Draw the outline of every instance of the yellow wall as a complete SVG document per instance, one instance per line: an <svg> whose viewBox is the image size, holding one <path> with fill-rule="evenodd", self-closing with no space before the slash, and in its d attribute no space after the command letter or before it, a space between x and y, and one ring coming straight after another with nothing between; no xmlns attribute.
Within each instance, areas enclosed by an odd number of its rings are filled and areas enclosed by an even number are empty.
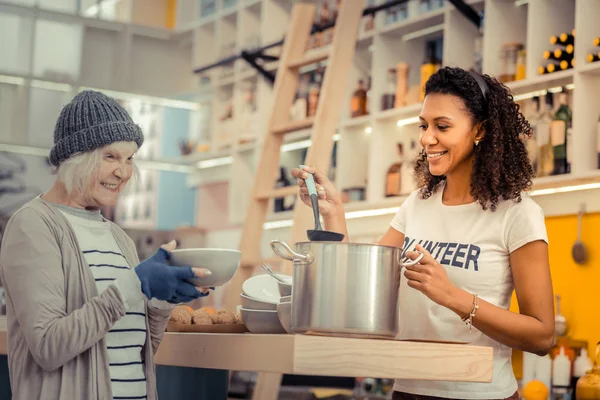
<svg viewBox="0 0 600 400"><path fill-rule="evenodd" d="M588 261L583 267L574 262L571 255L571 249L577 237L577 216L550 217L545 220L549 238L549 254L554 293L561 296L561 312L566 318L568 325L568 335L572 338L578 340L588 340L589 354L594 355L595 345L600 339L600 213L584 215L582 225L582 240L588 250ZM515 351L513 363L517 377L521 375L521 354ZM516 297L513 293L512 310L517 311Z"/></svg>

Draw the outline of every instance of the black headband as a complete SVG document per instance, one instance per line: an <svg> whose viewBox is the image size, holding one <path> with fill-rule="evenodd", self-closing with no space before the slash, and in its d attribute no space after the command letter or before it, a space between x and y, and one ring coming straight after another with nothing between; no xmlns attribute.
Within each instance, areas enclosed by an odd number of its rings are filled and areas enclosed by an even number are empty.
<svg viewBox="0 0 600 400"><path fill-rule="evenodd" d="M472 71L469 71L469 73L475 80L480 88L481 91L485 102L487 103L489 89L487 84L483 78L477 73Z"/></svg>

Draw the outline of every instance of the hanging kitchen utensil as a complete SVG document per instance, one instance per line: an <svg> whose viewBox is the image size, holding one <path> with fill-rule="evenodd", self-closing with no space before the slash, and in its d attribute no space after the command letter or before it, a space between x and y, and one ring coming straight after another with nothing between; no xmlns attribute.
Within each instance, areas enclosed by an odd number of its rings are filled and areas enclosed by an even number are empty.
<svg viewBox="0 0 600 400"><path fill-rule="evenodd" d="M320 223L320 219L318 201L318 196L313 175L308 172L308 177L305 179L311 201L315 222L315 230L307 230L307 235L310 241L329 242L340 242L344 239L345 235L340 233L323 230ZM299 169L303 170L302 165Z"/></svg>
<svg viewBox="0 0 600 400"><path fill-rule="evenodd" d="M566 318L562 315L561 310L561 299L560 295L555 295L556 302L556 306L555 325L555 335L559 337L561 336L565 336L568 330Z"/></svg>
<svg viewBox="0 0 600 400"><path fill-rule="evenodd" d="M587 250L585 244L581 241L582 218L584 212L585 204L581 204L580 209L578 215L578 226L577 239L574 244L572 248L572 256L575 262L580 265L584 264L587 260Z"/></svg>

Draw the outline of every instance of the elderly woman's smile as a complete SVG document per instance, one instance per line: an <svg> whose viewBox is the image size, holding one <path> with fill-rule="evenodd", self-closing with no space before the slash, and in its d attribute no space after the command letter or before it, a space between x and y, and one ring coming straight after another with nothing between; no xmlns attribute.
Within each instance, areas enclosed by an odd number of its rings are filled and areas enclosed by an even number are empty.
<svg viewBox="0 0 600 400"><path fill-rule="evenodd" d="M117 202L119 193L121 193L134 173L133 164L133 157L138 148L133 142L118 142L101 149L102 157L99 161L99 166L96 174L95 185L91 192L91 198L84 204L84 208L99 206L114 206Z"/></svg>

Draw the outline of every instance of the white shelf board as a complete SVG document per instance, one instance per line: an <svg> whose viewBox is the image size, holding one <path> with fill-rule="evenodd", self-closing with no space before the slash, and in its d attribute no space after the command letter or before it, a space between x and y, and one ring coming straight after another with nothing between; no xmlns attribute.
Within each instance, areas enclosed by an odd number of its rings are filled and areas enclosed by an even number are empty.
<svg viewBox="0 0 600 400"><path fill-rule="evenodd" d="M373 29L367 32L361 32L358 37L357 40L357 46L361 47L362 46L367 45L372 43L374 38L377 34L377 29Z"/></svg>
<svg viewBox="0 0 600 400"><path fill-rule="evenodd" d="M378 31L380 34L392 36L396 37L424 29L443 23L446 10L445 7L437 10L425 13L416 17L401 21L388 25L380 27Z"/></svg>
<svg viewBox="0 0 600 400"><path fill-rule="evenodd" d="M366 126L364 125L371 125L372 123L372 118L373 118L371 114L368 114L363 116L351 118L345 119L347 120L342 120L340 127L343 128L347 129L352 128L362 128Z"/></svg>
<svg viewBox="0 0 600 400"><path fill-rule="evenodd" d="M378 122L396 122L397 120L401 120L418 117L422 107L422 103L415 104L400 108L396 108L378 112L375 115L375 120Z"/></svg>
<svg viewBox="0 0 600 400"><path fill-rule="evenodd" d="M554 87L564 86L573 83L574 75L574 69L569 69L526 79L507 83L506 86L512 91L513 95L520 95L532 92L547 90Z"/></svg>
<svg viewBox="0 0 600 400"><path fill-rule="evenodd" d="M217 13L218 14L218 18L230 18L236 14L238 13L238 6L234 6L226 9L222 10Z"/></svg>
<svg viewBox="0 0 600 400"><path fill-rule="evenodd" d="M596 62L588 63L582 66L577 68L577 71L583 74L588 75L600 75L600 61Z"/></svg>

